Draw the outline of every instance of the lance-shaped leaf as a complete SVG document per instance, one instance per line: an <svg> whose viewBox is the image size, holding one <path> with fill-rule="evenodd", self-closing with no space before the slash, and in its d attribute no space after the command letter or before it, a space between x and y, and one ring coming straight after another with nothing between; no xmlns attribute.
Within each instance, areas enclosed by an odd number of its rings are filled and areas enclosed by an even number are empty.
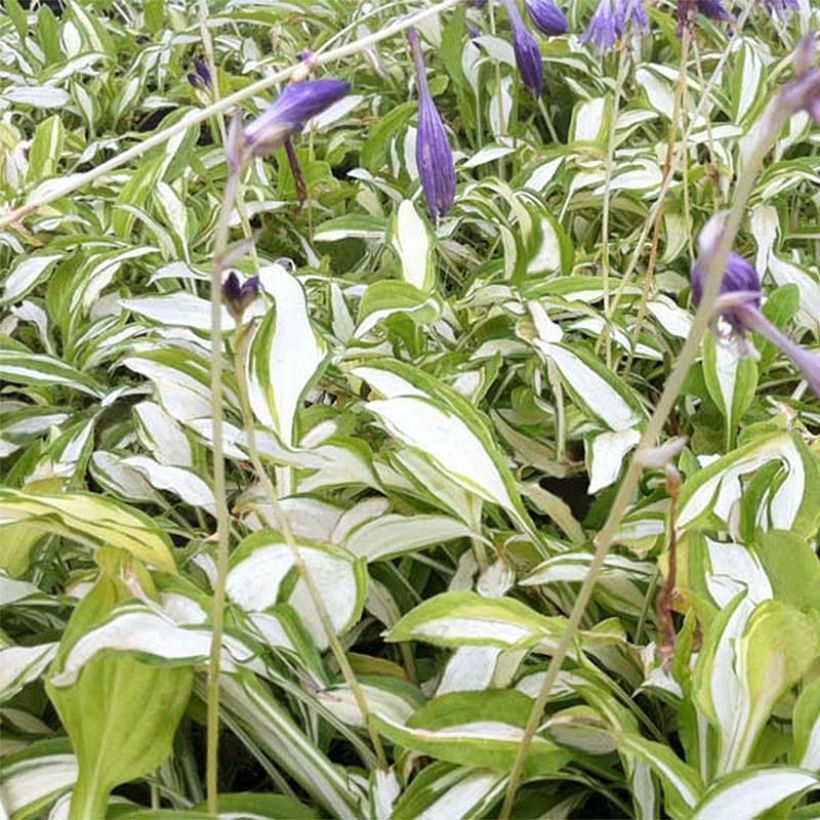
<svg viewBox="0 0 820 820"><path fill-rule="evenodd" d="M416 640L446 647L458 647L467 645L526 648L544 641L549 642L557 640L563 632L565 621L561 618L543 616L521 602L508 598L485 598L472 591L454 591L440 594L426 600L402 617L386 634L386 639L391 642Z"/></svg>
<svg viewBox="0 0 820 820"><path fill-rule="evenodd" d="M264 610L278 602L283 582L289 577L298 578L292 551L281 535L269 530L263 530L245 538L232 556L226 589L228 598L247 611L256 612ZM297 546L326 607L334 629L340 633L351 627L360 617L367 591L366 563L340 548L309 542L300 538ZM287 600L299 614L305 625L320 648L327 648L328 641L312 600L303 581L299 578L291 588Z"/></svg>
<svg viewBox="0 0 820 820"><path fill-rule="evenodd" d="M419 290L426 293L432 290L435 284L433 243L427 226L418 214L411 200L402 200L391 223L389 242L400 259L402 279Z"/></svg>
<svg viewBox="0 0 820 820"><path fill-rule="evenodd" d="M673 820L687 820L703 791L702 781L696 770L682 761L668 745L648 740L637 734L629 732L616 732L615 737L619 751L647 765L654 772L661 782L664 794L664 809Z"/></svg>
<svg viewBox="0 0 820 820"><path fill-rule="evenodd" d="M499 505L508 511L522 528L538 543L538 536L523 504L514 479L503 457L497 448L485 418L468 401L449 386L419 369L395 360L380 359L353 368L352 374L368 382L375 392L386 398L368 403L367 408L377 416L388 431L403 443L425 455L438 470L454 483L485 500Z"/></svg>
<svg viewBox="0 0 820 820"><path fill-rule="evenodd" d="M475 535L472 530L456 519L440 515L426 515L404 516L392 514L382 516L366 522L351 532L345 543L346 548L354 555L364 557L370 562L394 557L431 546L435 546L451 540Z"/></svg>
<svg viewBox="0 0 820 820"><path fill-rule="evenodd" d="M25 521L43 532L56 533L84 544L116 546L129 552L146 563L172 573L176 571L169 538L150 517L140 511L111 499L86 493L68 493L60 495L35 495L13 490L0 489L0 532L5 528Z"/></svg>
<svg viewBox="0 0 820 820"><path fill-rule="evenodd" d="M477 769L471 766L457 766L453 764L438 762L424 768L413 780L394 807L394 820L414 820L419 817L436 817L440 816L469 817L487 816L490 810L503 794L507 779L505 774L489 769Z"/></svg>
<svg viewBox="0 0 820 820"><path fill-rule="evenodd" d="M645 411L624 381L585 349L561 343L550 343L537 339L533 341L538 350L555 365L560 373L565 387L588 417L595 420L607 429L614 431L625 431L642 425L646 417Z"/></svg>
<svg viewBox="0 0 820 820"><path fill-rule="evenodd" d="M139 602L130 602L119 605L109 618L84 634L62 655L59 672L52 672L50 682L53 687L69 687L76 683L85 668L103 653L131 653L143 660L149 660L156 665L169 667L198 665L207 661L210 652L211 638L210 631L199 626L181 627L159 612ZM227 636L224 641L223 670L234 671L238 663L251 664L254 651L235 638Z"/></svg>
<svg viewBox="0 0 820 820"><path fill-rule="evenodd" d="M55 655L57 647L57 643L47 643L34 646L8 646L0 649L0 703L8 700L27 684L38 679Z"/></svg>
<svg viewBox="0 0 820 820"><path fill-rule="evenodd" d="M221 702L225 711L225 719L228 724L242 726L260 747L276 761L309 794L334 817L349 820L362 816L361 808L362 794L343 768L332 763L317 746L297 725L283 706L253 677L245 674L235 678L223 678L221 685Z"/></svg>
<svg viewBox="0 0 820 820"><path fill-rule="evenodd" d="M424 704L424 698L416 687L409 683L396 678L368 676L359 676L360 686L371 713L379 716L390 722L404 724L418 708ZM359 708L351 690L346 684L324 689L318 694L317 699L332 713L346 724L360 728L366 728Z"/></svg>
<svg viewBox="0 0 820 820"><path fill-rule="evenodd" d="M69 790L77 779L78 767L77 760L65 738L57 740L38 741L23 749L4 756L2 770L0 774L0 802L5 816L24 817L43 816L49 805L61 794Z"/></svg>
<svg viewBox="0 0 820 820"><path fill-rule="evenodd" d="M291 446L296 443L296 416L307 391L318 376L327 356L327 344L311 324L306 295L299 281L278 264L261 269L259 274L264 290L273 297L275 304L260 323L252 341L248 358L247 371L251 406L258 420L273 430L284 444Z"/></svg>
<svg viewBox="0 0 820 820"><path fill-rule="evenodd" d="M413 751L446 761L505 772L511 771L532 704L527 696L511 690L489 690L482 692L460 692L441 696L418 710L404 725L389 721L382 717L375 718L379 731L390 740ZM537 734L533 741L524 769L525 776L553 773L560 770L573 756Z"/></svg>
<svg viewBox="0 0 820 820"><path fill-rule="evenodd" d="M382 280L369 285L361 300L358 315L358 323L353 334L356 339L365 337L382 321L396 314L406 316L419 326L432 323L440 316L442 309L441 299L435 294L429 294L418 289L415 285L403 281Z"/></svg>
<svg viewBox="0 0 820 820"><path fill-rule="evenodd" d="M718 775L738 770L748 763L760 734L777 702L789 688L800 680L816 657L820 643L820 630L816 619L780 601L768 600L756 605L743 591L710 623L695 671L695 694L697 702L716 729L718 734L716 769Z"/></svg>
<svg viewBox="0 0 820 820"><path fill-rule="evenodd" d="M43 354L36 354L23 350L9 348L0 350L0 380L16 384L50 388L59 387L67 387L97 398L103 394L102 388L90 377L68 364L57 358Z"/></svg>
<svg viewBox="0 0 820 820"><path fill-rule="evenodd" d="M760 437L734 450L695 473L682 487L679 501L678 526L684 528L691 526L713 523L725 528L733 506L741 497L743 490L742 480L770 463L779 463L780 468L775 479L770 481L760 502L756 522L759 528L791 530L799 534L807 535L815 530L820 512L816 500L820 491L820 479L817 466L799 436L784 432Z"/></svg>
<svg viewBox="0 0 820 820"><path fill-rule="evenodd" d="M812 790L820 788L820 777L810 771L787 766L747 767L746 769L723 777L711 784L691 816L692 820L711 820L715 818L730 817L734 820L753 820L776 808L786 800L795 799Z"/></svg>
<svg viewBox="0 0 820 820"><path fill-rule="evenodd" d="M703 369L706 385L710 395L724 418L726 427L726 442L731 443L736 428L753 399L758 379L757 365L750 356L742 357L728 346L717 342L712 334L707 332L703 342Z"/></svg>

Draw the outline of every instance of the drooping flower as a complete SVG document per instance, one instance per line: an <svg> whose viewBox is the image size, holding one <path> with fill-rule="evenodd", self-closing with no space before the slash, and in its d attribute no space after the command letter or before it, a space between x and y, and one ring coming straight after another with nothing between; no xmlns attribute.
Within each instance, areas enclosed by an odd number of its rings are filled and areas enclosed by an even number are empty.
<svg viewBox="0 0 820 820"><path fill-rule="evenodd" d="M223 299L227 309L236 322L240 323L244 312L257 297L260 291L260 281L258 276L251 277L241 284L236 274L232 270L223 282Z"/></svg>
<svg viewBox="0 0 820 820"><path fill-rule="evenodd" d="M602 53L613 48L616 41L634 31L645 33L649 31L649 22L642 4L641 0L601 0L581 40L584 43L591 42L598 53Z"/></svg>
<svg viewBox="0 0 820 820"><path fill-rule="evenodd" d="M764 0L765 7L771 15L776 16L782 22L787 22L795 11L799 11L799 4L798 0Z"/></svg>
<svg viewBox="0 0 820 820"><path fill-rule="evenodd" d="M619 32L619 37L624 36L630 27L644 34L649 32L649 21L643 5L642 0L621 0L620 6L621 28Z"/></svg>
<svg viewBox="0 0 820 820"><path fill-rule="evenodd" d="M418 33L414 28L409 28L408 35L414 60L419 98L418 124L416 142L416 160L420 179L429 212L435 220L448 212L455 198L456 178L453 154L445 127L428 87L421 46Z"/></svg>
<svg viewBox="0 0 820 820"><path fill-rule="evenodd" d="M752 264L737 253L731 252L728 258L721 282L720 293L716 306L736 337L743 338L746 331L758 333L774 345L798 367L814 393L820 398L820 355L807 351L784 334L766 318L760 309L761 301L760 277ZM692 294L694 305L699 305L702 298L709 256L715 251L720 233L714 224L707 223L699 238L699 256L692 270Z"/></svg>
<svg viewBox="0 0 820 820"><path fill-rule="evenodd" d="M288 85L276 100L255 120L242 131L241 138L229 142L229 159L240 164L248 158L267 154L284 144L285 140L301 131L306 122L348 94L350 82L334 79L316 79ZM232 152L239 155L231 157Z"/></svg>
<svg viewBox="0 0 820 820"><path fill-rule="evenodd" d="M584 33L581 38L582 43L592 43L596 51L600 53L613 48L619 35L616 26L616 15L612 0L601 0Z"/></svg>
<svg viewBox="0 0 820 820"><path fill-rule="evenodd" d="M697 10L707 18L720 22L727 22L733 20L734 16L724 8L720 0L697 0Z"/></svg>
<svg viewBox="0 0 820 820"><path fill-rule="evenodd" d="M512 28L512 42L517 66L524 86L536 97L540 96L543 85L543 66L538 42L526 26L514 0L505 0L505 4Z"/></svg>
<svg viewBox="0 0 820 820"><path fill-rule="evenodd" d="M535 26L543 33L548 36L558 36L568 32L568 23L565 14L559 7L548 0L525 0L525 6L529 16Z"/></svg>
<svg viewBox="0 0 820 820"><path fill-rule="evenodd" d="M681 37L684 29L687 25L691 28L694 26L698 13L717 22L731 22L735 17L723 7L721 0L678 0L677 7L677 36Z"/></svg>

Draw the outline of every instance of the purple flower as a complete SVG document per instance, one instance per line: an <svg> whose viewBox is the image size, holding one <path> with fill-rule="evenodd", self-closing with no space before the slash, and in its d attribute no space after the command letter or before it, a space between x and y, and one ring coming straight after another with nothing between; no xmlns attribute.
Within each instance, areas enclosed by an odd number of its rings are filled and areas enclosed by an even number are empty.
<svg viewBox="0 0 820 820"><path fill-rule="evenodd" d="M592 43L597 52L602 53L613 48L619 35L616 25L616 15L611 0L601 0L584 33L581 38L582 43Z"/></svg>
<svg viewBox="0 0 820 820"><path fill-rule="evenodd" d="M236 274L232 270L223 282L223 299L229 312L237 323L241 322L242 316L245 310L258 296L260 289L260 281L258 276L249 277L241 286Z"/></svg>
<svg viewBox="0 0 820 820"><path fill-rule="evenodd" d="M746 331L758 333L765 338L791 359L802 372L813 392L820 397L820 356L805 350L785 335L761 313L760 277L752 264L735 252L730 252L721 283L717 307L736 335L742 337ZM696 306L702 300L707 257L713 252L717 242L702 241L702 232L700 244L701 253L692 270L692 295Z"/></svg>
<svg viewBox="0 0 820 820"><path fill-rule="evenodd" d="M258 156L266 154L281 146L286 139L302 130L306 122L348 94L351 83L335 79L318 79L287 85L274 103L267 107L259 117L243 130L243 152L248 156Z"/></svg>
<svg viewBox="0 0 820 820"><path fill-rule="evenodd" d="M760 283L757 270L744 258L732 250L729 255L720 289L720 294L743 293L749 293L749 304L760 307ZM699 305L702 298L705 275L705 269L699 258L692 270L692 294L694 305ZM733 310L726 310L722 315L735 331L742 332L744 325L742 318Z"/></svg>
<svg viewBox="0 0 820 820"><path fill-rule="evenodd" d="M543 66L538 42L525 25L514 0L505 0L506 9L509 16L512 28L512 42L517 66L524 86L536 97L540 96L543 85Z"/></svg>
<svg viewBox="0 0 820 820"><path fill-rule="evenodd" d="M780 98L784 105L795 112L806 111L816 124L820 124L820 67L814 66L816 50L816 38L814 33L810 33L803 38L796 51L794 57L795 79L784 85L780 93Z"/></svg>
<svg viewBox="0 0 820 820"><path fill-rule="evenodd" d="M619 4L619 15L622 21L621 27L619 33L619 37L624 36L630 26L642 33L649 33L649 22L643 5L642 0L622 0Z"/></svg>
<svg viewBox="0 0 820 820"><path fill-rule="evenodd" d="M446 214L452 205L455 197L456 181L455 167L452 151L446 130L428 87L419 37L415 28L409 28L408 35L415 63L419 102L418 125L416 143L416 162L429 213L435 220Z"/></svg>
<svg viewBox="0 0 820 820"><path fill-rule="evenodd" d="M764 0L764 3L769 13L778 17L783 23L788 22L793 12L799 11L799 5L798 0Z"/></svg>
<svg viewBox="0 0 820 820"><path fill-rule="evenodd" d="M728 22L734 20L733 15L724 9L720 0L678 0L677 9L677 36L681 38L685 26L693 27L698 13L718 22Z"/></svg>
<svg viewBox="0 0 820 820"><path fill-rule="evenodd" d="M596 50L601 53L613 48L616 42L627 34L631 28L644 33L649 32L649 22L642 4L641 0L601 0L581 40L584 43L592 42Z"/></svg>
<svg viewBox="0 0 820 820"><path fill-rule="evenodd" d="M548 36L557 36L568 32L568 23L565 15L560 8L548 0L525 0L525 6L529 16L535 26L543 33Z"/></svg>

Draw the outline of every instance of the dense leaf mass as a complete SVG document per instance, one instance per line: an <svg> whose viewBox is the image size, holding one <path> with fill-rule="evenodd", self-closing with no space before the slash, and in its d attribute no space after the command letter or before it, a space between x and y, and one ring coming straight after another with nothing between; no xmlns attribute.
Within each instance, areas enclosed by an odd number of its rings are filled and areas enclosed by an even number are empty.
<svg viewBox="0 0 820 820"><path fill-rule="evenodd" d="M329 0L5 1L0 27L0 808L2 817L521 818L544 817L816 817L820 766L820 568L817 557L820 440L819 71L809 31L820 27L820 8L807 0L663 0L358 3ZM717 250L721 235L730 254L716 303Z"/></svg>

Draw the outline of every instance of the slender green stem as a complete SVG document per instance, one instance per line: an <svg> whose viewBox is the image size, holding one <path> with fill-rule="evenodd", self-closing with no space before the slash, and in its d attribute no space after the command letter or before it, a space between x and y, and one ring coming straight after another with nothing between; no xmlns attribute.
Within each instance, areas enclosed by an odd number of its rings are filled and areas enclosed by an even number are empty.
<svg viewBox="0 0 820 820"><path fill-rule="evenodd" d="M297 544L287 516L282 508L274 485L260 458L256 440L254 420L250 401L245 366L252 325L245 323L238 328L235 350L235 372L244 427L247 437L248 451L252 466L265 491L265 495L274 511L275 522L269 519L261 508L258 513L267 527L280 531L291 552L294 563L305 585L342 675L356 702L367 730L380 767L387 768L387 758L365 696L335 631L327 609Z"/></svg>
<svg viewBox="0 0 820 820"><path fill-rule="evenodd" d="M539 97L538 102L539 108L553 143L558 144L559 140L552 121L548 108L543 99Z"/></svg>
<svg viewBox="0 0 820 820"><path fill-rule="evenodd" d="M776 97L761 118L756 141L735 190L734 200L716 248L706 261L706 274L702 299L694 318L689 334L680 352L652 416L631 459L604 525L594 540L595 552L560 641L555 649L542 684L534 703L517 753L500 817L504 820L510 817L532 741L540 723L549 697L564 660L576 636L579 623L589 601L596 581L625 511L635 496L641 471L640 458L643 451L653 447L683 386L685 378L698 353L702 338L711 320L727 260L746 210L746 205L765 158L780 131L793 112L784 107Z"/></svg>
<svg viewBox="0 0 820 820"><path fill-rule="evenodd" d="M211 642L207 686L207 727L206 782L208 812L215 817L218 812L219 685L224 617L225 590L228 562L229 515L226 496L223 429L223 385L222 281L223 263L228 241L228 223L238 184L238 173L229 170L215 235L213 264L211 278L211 372L210 397L212 421L213 483L217 515L217 554Z"/></svg>
<svg viewBox="0 0 820 820"><path fill-rule="evenodd" d="M0 228L19 222L39 209L80 189L133 160L138 158L177 135L221 112L229 111L243 101L287 80L303 80L316 68L359 53L382 40L387 39L428 18L443 12L459 4L465 0L443 0L438 3L406 17L401 17L382 29L332 50L316 55L311 59L285 68L255 82L203 108L192 111L173 124L89 171L70 175L62 185L52 187L48 192L22 206L0 216Z"/></svg>

